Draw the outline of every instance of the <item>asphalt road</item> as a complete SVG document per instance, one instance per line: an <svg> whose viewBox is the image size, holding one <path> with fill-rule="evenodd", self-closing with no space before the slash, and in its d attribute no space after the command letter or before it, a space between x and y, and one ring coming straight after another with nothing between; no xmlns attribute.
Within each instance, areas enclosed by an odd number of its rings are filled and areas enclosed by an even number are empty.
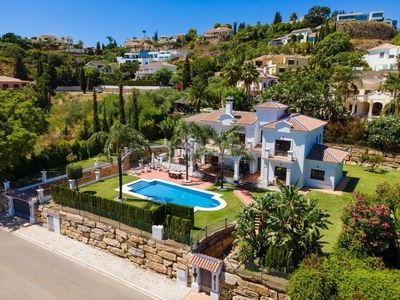
<svg viewBox="0 0 400 300"><path fill-rule="evenodd" d="M0 299L15 300L19 299L42 300L86 300L133 299L148 300L155 299L125 284L67 258L6 231L0 228Z"/></svg>

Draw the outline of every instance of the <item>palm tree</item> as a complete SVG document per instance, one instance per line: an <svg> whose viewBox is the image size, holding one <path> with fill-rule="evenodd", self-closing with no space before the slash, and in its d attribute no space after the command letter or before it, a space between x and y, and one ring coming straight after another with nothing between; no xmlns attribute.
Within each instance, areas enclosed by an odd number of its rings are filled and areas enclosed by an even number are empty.
<svg viewBox="0 0 400 300"><path fill-rule="evenodd" d="M248 161L252 161L253 157L249 154L244 145L240 145L240 132L245 130L243 126L233 126L226 130L222 130L218 133L213 127L210 133L210 138L218 149L219 160L220 166L220 189L224 189L223 183L224 175L224 161L226 156L229 155L233 157L244 157ZM210 151L205 150L206 153Z"/></svg>
<svg viewBox="0 0 400 300"><path fill-rule="evenodd" d="M211 127L209 125L205 125L193 122L187 123L181 119L180 121L176 122L171 140L171 148L176 148L181 146L185 151L185 158L186 176L185 180L189 182L189 176L188 172L189 164L188 165L189 158L189 154L190 148L192 143L196 142L197 146L202 147L206 144L211 131Z"/></svg>
<svg viewBox="0 0 400 300"><path fill-rule="evenodd" d="M252 83L256 83L256 85L258 85L258 81L259 73L256 68L251 62L246 62L243 66L241 74L241 79L244 83L246 88L246 97L247 101L250 101L251 85Z"/></svg>
<svg viewBox="0 0 400 300"><path fill-rule="evenodd" d="M294 186L286 185L281 185L279 193L273 192L266 193L264 197L259 197L255 199L252 206L242 209L239 217L237 235L237 241L247 240L247 245L252 251L253 256L248 255L249 250L242 250L239 243L239 252L242 256L241 259L249 259L260 258L261 264L278 270L290 272L307 256L312 253L317 253L321 251L321 234L320 229L328 229L327 225L331 223L328 219L329 215L324 213L321 209L316 209L317 200L304 198L300 195L298 187L296 183ZM253 222L257 219L259 226L257 234L254 227L246 223ZM246 246L243 242L242 246ZM254 212L247 212L251 210Z"/></svg>
<svg viewBox="0 0 400 300"><path fill-rule="evenodd" d="M192 85L189 89L189 91L188 95L184 101L185 105L195 106L196 108L196 112L200 114L200 111L201 105L205 104L209 104L212 98L212 96L206 84L201 80L197 79L198 80L194 80Z"/></svg>
<svg viewBox="0 0 400 300"><path fill-rule="evenodd" d="M348 66L340 66L335 68L335 71L332 80L335 84L338 95L339 93L343 96L345 101L347 100L349 92L352 91L355 95L358 89L357 84L361 85L362 84L360 76L358 71L355 71L352 67Z"/></svg>
<svg viewBox="0 0 400 300"><path fill-rule="evenodd" d="M238 62L229 62L224 68L222 71L222 75L223 77L227 82L230 87L234 87L240 79L241 77L241 71L240 66L236 63Z"/></svg>
<svg viewBox="0 0 400 300"><path fill-rule="evenodd" d="M382 90L391 92L393 96L393 100L388 104L386 105L382 111L383 115L384 114L390 111L394 106L394 115L398 116L399 112L400 101L398 93L400 90L400 73L395 74L391 73L389 73L388 78L383 82L382 86Z"/></svg>
<svg viewBox="0 0 400 300"><path fill-rule="evenodd" d="M125 147L129 147L134 150L136 150L144 148L148 149L149 147L147 140L140 132L133 129L130 125L120 124L116 124L111 127L108 133L102 131L93 134L87 141L90 146L99 142L104 143L104 152L110 159L113 152L117 156L117 160L119 175L119 200L122 200L122 149Z"/></svg>

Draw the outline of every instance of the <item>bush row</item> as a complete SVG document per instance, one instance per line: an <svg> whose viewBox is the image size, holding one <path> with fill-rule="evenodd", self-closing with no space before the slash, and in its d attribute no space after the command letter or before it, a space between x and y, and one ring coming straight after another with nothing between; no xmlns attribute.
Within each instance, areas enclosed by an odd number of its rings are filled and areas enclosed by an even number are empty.
<svg viewBox="0 0 400 300"><path fill-rule="evenodd" d="M169 203L165 205L154 206L150 209L141 208L124 203L96 196L86 193L81 193L62 186L52 185L51 190L52 196L55 203L77 209L82 210L114 220L118 221L132 227L138 228L150 232L152 231L152 225L158 225L165 224L169 237L179 242L186 241L187 236L189 235L194 223L194 212L193 208Z"/></svg>
<svg viewBox="0 0 400 300"><path fill-rule="evenodd" d="M133 81L129 80L124 80L126 81L104 81L104 85L117 85L121 84L124 86L159 86L159 85L156 81L152 80L137 80Z"/></svg>

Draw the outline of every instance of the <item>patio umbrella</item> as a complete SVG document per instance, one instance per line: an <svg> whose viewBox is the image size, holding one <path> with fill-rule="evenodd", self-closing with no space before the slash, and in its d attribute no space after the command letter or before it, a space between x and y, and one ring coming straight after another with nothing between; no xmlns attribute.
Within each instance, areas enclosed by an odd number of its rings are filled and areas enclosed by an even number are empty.
<svg viewBox="0 0 400 300"><path fill-rule="evenodd" d="M151 158L151 165L150 163L151 168L155 168L155 157L154 153L152 153Z"/></svg>

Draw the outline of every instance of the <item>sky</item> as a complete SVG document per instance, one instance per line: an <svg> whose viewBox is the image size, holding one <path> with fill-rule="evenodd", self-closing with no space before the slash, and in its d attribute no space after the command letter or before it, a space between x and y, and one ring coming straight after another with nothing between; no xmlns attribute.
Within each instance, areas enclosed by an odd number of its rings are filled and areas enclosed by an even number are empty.
<svg viewBox="0 0 400 300"><path fill-rule="evenodd" d="M120 45L124 44L125 39L132 38L153 37L156 31L159 37L163 35L170 37L179 33L186 33L191 29L196 29L199 36L203 35L205 30L212 29L217 21L222 25L235 22L256 25L259 20L262 25L272 23L276 12L280 12L283 22L287 22L292 12L296 12L299 18L306 14L312 6L328 6L332 11L358 12L369 13L370 11L383 10L385 18L397 20L400 25L400 0L388 0L381 2L374 0L333 0L327 1L301 0L251 0L247 1L233 0L147 0L143 1L127 0L20 0L15 8L10 1L0 12L0 35L10 32L20 36L29 38L45 34L61 37L71 36L76 44L79 40L83 41L84 47L95 47L97 42L108 44L107 36L111 36Z"/></svg>

